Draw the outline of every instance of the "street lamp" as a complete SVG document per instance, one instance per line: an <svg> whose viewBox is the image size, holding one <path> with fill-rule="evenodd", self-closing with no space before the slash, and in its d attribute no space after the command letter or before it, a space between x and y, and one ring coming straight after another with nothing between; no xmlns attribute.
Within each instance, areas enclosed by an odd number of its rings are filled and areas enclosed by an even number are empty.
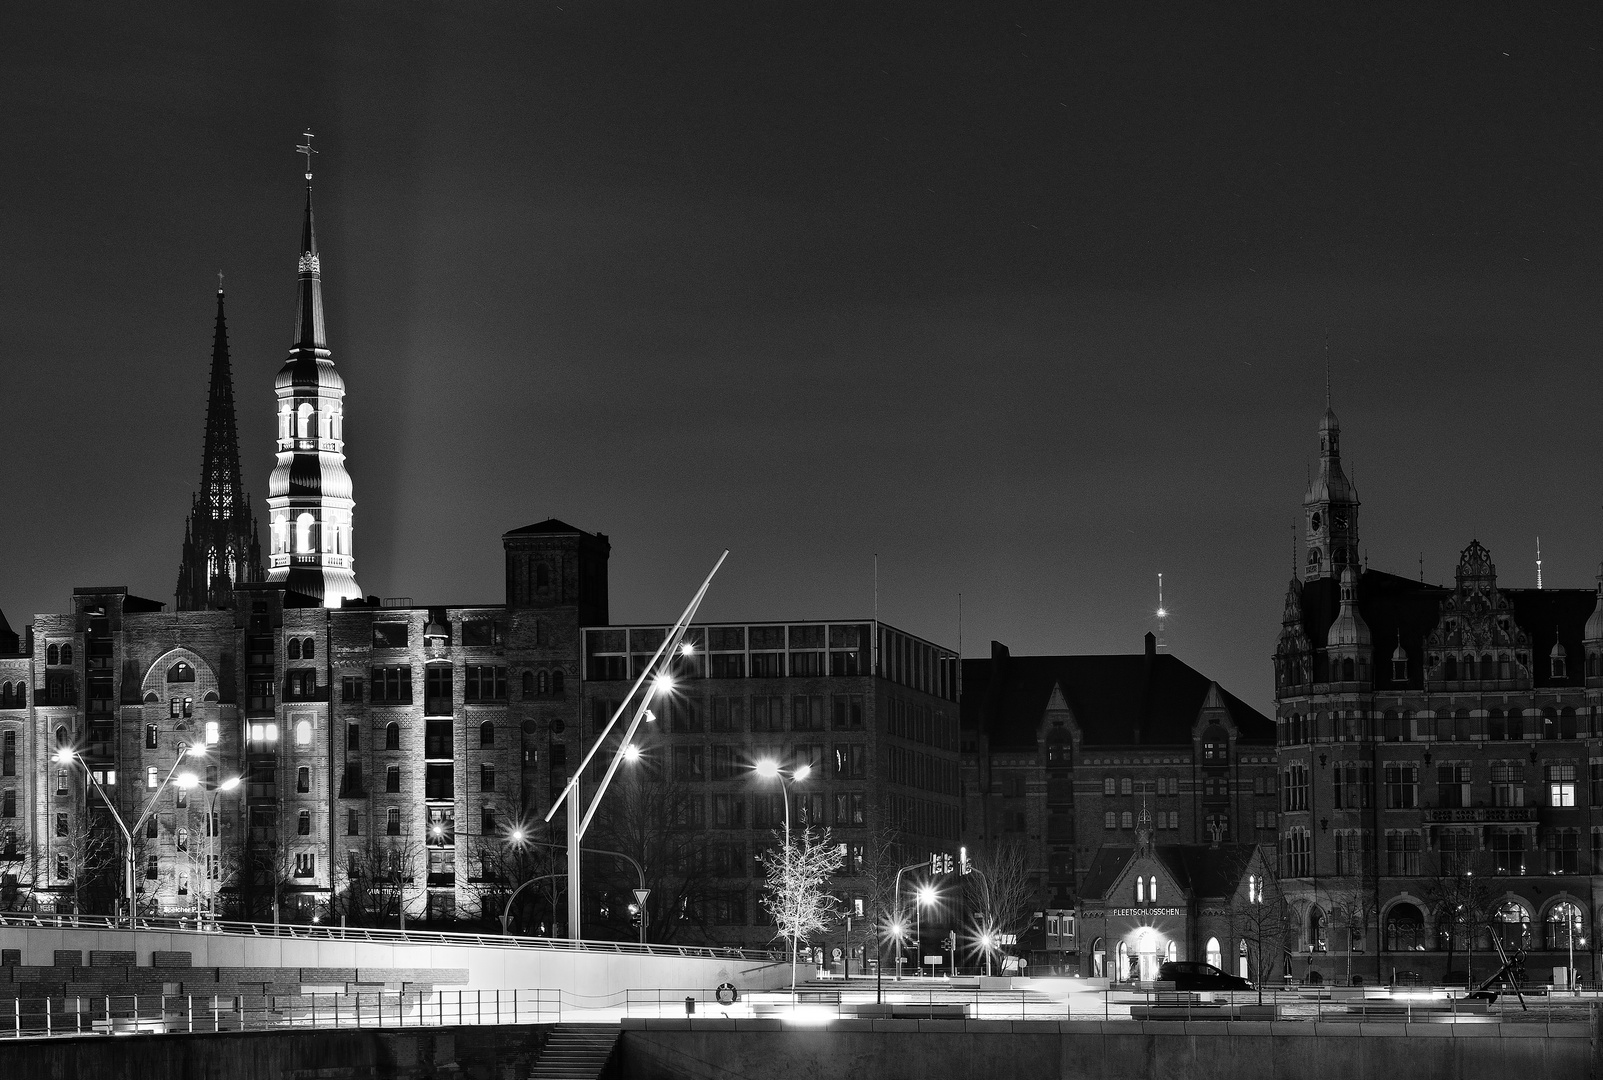
<svg viewBox="0 0 1603 1080"><path fill-rule="evenodd" d="M918 950L918 969L921 976L923 972L921 922L922 911L925 906L933 906L937 899L937 893L932 885L926 883L918 887L915 893L916 904L915 911L915 944Z"/></svg>
<svg viewBox="0 0 1603 1080"><path fill-rule="evenodd" d="M188 756L203 757L206 752L204 744L180 744L176 761L131 829L125 824L119 811L82 756L70 747L60 747L54 758L59 764L68 765L74 762L82 766L91 784L100 794L124 838L124 880L129 930L136 927L134 892L135 871L133 836L154 811L161 795L172 781Z"/></svg>
<svg viewBox="0 0 1603 1080"><path fill-rule="evenodd" d="M643 947L646 943L647 912L645 904L651 892L646 886L644 871L639 862L625 853L602 849L584 848L582 853L608 855L625 860L635 869L640 886L632 892L639 906L640 916L640 943ZM524 888L539 881L561 878L567 876L560 873L538 875L521 883L506 900L501 917L502 934L510 937L510 913L514 901ZM528 838L526 830L521 827L515 827L507 835L508 842L519 849L527 844L551 847L560 846L553 843Z"/></svg>
<svg viewBox="0 0 1603 1080"><path fill-rule="evenodd" d="M209 883L206 892L209 919L214 927L217 921L216 881L220 880L220 865L217 879L212 877L212 867L217 845L216 835L220 830L220 824L216 819L216 804L221 793L234 790L241 784L241 777L234 776L215 784L209 791L209 795L203 792L202 800L207 838L206 862L203 878ZM186 790L204 786L194 773L182 773L174 781L176 786Z"/></svg>
<svg viewBox="0 0 1603 1080"><path fill-rule="evenodd" d="M781 786L784 805L784 830L785 856L784 863L785 881L787 888L792 887L792 849L791 844L790 797L786 774L773 759L763 759L756 763L755 770L758 776L765 779L777 779ZM796 999L797 937L793 923L791 935L792 998L794 1007ZM796 783L804 781L810 774L811 766L804 762L793 767L788 776L789 782Z"/></svg>
<svg viewBox="0 0 1603 1080"><path fill-rule="evenodd" d="M652 718L648 708L652 693L642 694L619 744L588 805L581 805L578 782L592 760L606 743L614 727L650 674L659 693L672 688L672 679L666 670L667 661L678 648L714 576L729 553L725 550L691 601L637 677L631 688L576 768L568 777L562 793L553 802L544 819L548 824L565 803L568 847L568 934L573 941L581 940L581 875L582 871L581 842L618 767L626 758L625 748L633 743L634 734L641 722Z"/></svg>

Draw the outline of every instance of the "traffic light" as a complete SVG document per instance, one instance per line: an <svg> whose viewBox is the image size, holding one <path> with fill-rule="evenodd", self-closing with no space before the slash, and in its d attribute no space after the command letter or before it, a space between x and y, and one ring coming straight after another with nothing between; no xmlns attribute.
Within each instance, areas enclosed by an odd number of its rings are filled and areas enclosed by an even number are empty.
<svg viewBox="0 0 1603 1080"><path fill-rule="evenodd" d="M969 874L973 869L968 856L966 846L962 846L959 853L960 872L963 876Z"/></svg>
<svg viewBox="0 0 1603 1080"><path fill-rule="evenodd" d="M953 870L953 856L949 853L944 853L943 858L943 873L950 874Z"/></svg>
<svg viewBox="0 0 1603 1080"><path fill-rule="evenodd" d="M930 872L932 876L939 875L942 871L942 862L940 853L936 852L932 852L930 858Z"/></svg>

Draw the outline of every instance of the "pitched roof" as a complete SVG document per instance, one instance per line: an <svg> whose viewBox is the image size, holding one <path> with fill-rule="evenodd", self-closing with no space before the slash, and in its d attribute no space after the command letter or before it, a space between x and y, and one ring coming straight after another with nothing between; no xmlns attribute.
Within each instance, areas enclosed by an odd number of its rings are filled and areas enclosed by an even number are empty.
<svg viewBox="0 0 1603 1080"><path fill-rule="evenodd" d="M1197 898L1222 897L1234 894L1253 857L1255 846L1250 844L1222 844L1217 847L1198 845L1156 845L1153 853L1187 896ZM1134 847L1119 845L1103 845L1096 853L1080 889L1081 895L1088 899L1105 899L1135 855Z"/></svg>
<svg viewBox="0 0 1603 1080"><path fill-rule="evenodd" d="M1216 690L1215 682L1168 653L1013 657L1005 646L993 642L992 658L964 660L962 712L964 728L985 731L993 749L1034 747L1041 718L1058 690L1080 727L1083 745L1190 745L1197 715ZM1273 743L1275 726L1270 719L1225 690L1217 689L1217 695L1245 740Z"/></svg>
<svg viewBox="0 0 1603 1080"><path fill-rule="evenodd" d="M584 530L578 528L553 517L540 522L509 531L506 535L533 534L584 534Z"/></svg>

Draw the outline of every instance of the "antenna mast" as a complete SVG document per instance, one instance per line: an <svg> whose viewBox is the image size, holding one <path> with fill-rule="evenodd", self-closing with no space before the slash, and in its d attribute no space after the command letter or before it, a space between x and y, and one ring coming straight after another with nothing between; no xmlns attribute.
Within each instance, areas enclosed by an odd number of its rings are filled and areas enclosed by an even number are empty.
<svg viewBox="0 0 1603 1080"><path fill-rule="evenodd" d="M1542 561L1539 535L1536 539L1536 554L1537 590L1543 590L1542 565Z"/></svg>
<svg viewBox="0 0 1603 1080"><path fill-rule="evenodd" d="M1166 649L1166 623L1167 613L1163 600L1163 573L1158 572L1158 606L1156 612L1158 620L1158 632L1157 649L1162 650Z"/></svg>

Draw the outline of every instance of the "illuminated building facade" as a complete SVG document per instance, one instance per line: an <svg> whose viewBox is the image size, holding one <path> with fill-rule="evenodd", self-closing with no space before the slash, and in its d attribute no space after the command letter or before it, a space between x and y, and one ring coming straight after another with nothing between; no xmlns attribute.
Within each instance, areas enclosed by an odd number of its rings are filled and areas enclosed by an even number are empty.
<svg viewBox="0 0 1603 1080"><path fill-rule="evenodd" d="M1158 651L1155 636L1147 634L1141 654L1015 657L1003 644L993 642L991 658L964 661L962 708L963 839L980 856L1008 847L1024 859L1042 917L1019 943L1033 970L1090 974L1093 964L1083 926L1064 934L1100 852L1131 851L1143 812L1150 813L1155 842L1160 848L1221 842L1233 846L1273 845L1276 831L1274 723L1171 654Z"/></svg>
<svg viewBox="0 0 1603 1080"><path fill-rule="evenodd" d="M270 477L268 502L271 541L268 580L285 584L292 605L314 604L332 608L362 597L354 576L352 483L345 467L343 432L344 382L332 362L326 334L321 284L321 256L317 247L313 217L311 175L308 170L301 252L295 342L275 381L277 400L277 463Z"/></svg>
<svg viewBox="0 0 1603 1080"><path fill-rule="evenodd" d="M1583 978L1595 970L1594 895L1603 867L1603 608L1594 589L1512 588L1500 583L1488 550L1474 541L1461 552L1451 584L1429 583L1358 566L1357 495L1341 471L1336 416L1328 410L1320 426L1321 468L1303 502L1308 546L1303 577L1290 581L1274 658L1281 801L1278 873L1297 913L1298 977L1308 965L1328 979L1387 979L1393 970L1418 971L1427 979L1466 975L1466 950L1490 951L1490 934L1534 949L1526 970L1543 983L1567 964L1572 937ZM1484 957L1473 963L1477 975L1489 974Z"/></svg>

